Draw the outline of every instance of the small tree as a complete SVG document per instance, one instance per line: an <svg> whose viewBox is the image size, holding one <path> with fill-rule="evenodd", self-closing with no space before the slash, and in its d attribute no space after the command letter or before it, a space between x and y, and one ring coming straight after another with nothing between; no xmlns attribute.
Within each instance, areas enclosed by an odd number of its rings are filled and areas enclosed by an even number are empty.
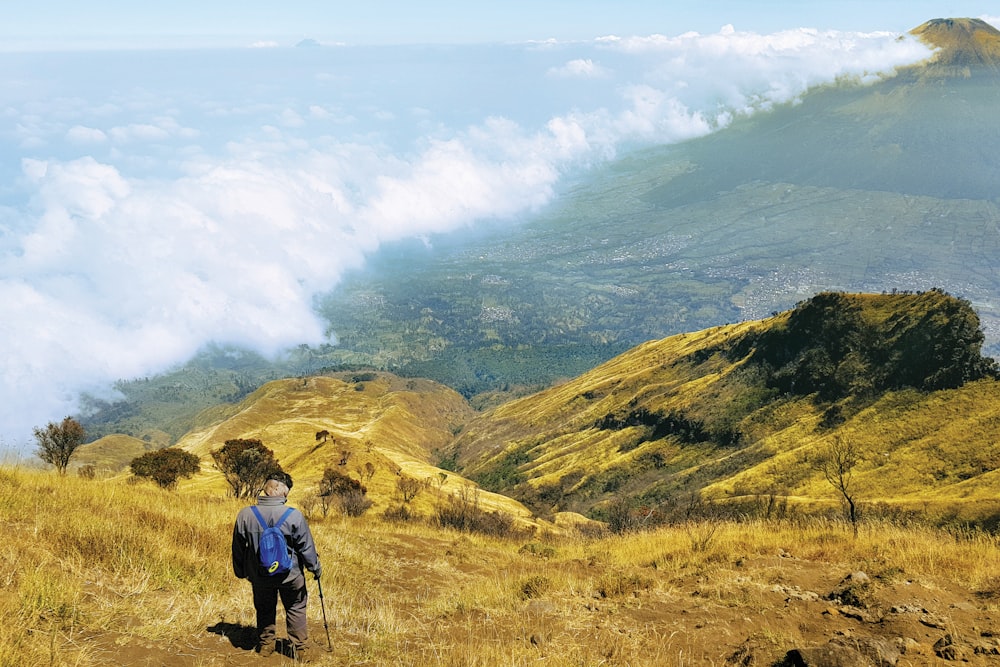
<svg viewBox="0 0 1000 667"><path fill-rule="evenodd" d="M37 443L36 453L41 460L54 466L60 475L64 475L71 457L77 448L82 444L85 437L84 427L76 420L67 416L60 423L50 422L43 428L36 427L32 430Z"/></svg>
<svg viewBox="0 0 1000 667"><path fill-rule="evenodd" d="M339 496L339 503L341 511L346 515L352 517L356 517L360 516L370 509L374 503L368 498L366 494L359 490L354 490Z"/></svg>
<svg viewBox="0 0 1000 667"><path fill-rule="evenodd" d="M856 537L858 533L858 517L856 493L853 484L853 470L862 459L860 447L852 438L837 435L829 441L826 450L817 462L815 467L822 472L827 481L840 493L847 506L847 513Z"/></svg>
<svg viewBox="0 0 1000 667"><path fill-rule="evenodd" d="M404 503L409 503L425 488L426 484L418 479L403 474L397 481L397 489Z"/></svg>
<svg viewBox="0 0 1000 667"><path fill-rule="evenodd" d="M324 516L325 517L331 502L336 502L344 513L353 516L358 516L370 507L371 503L366 496L367 489L358 481L332 468L327 468L324 472L323 478L319 482L319 495ZM358 514L354 512L363 507Z"/></svg>
<svg viewBox="0 0 1000 667"><path fill-rule="evenodd" d="M230 439L219 449L211 452L215 467L222 473L231 487L234 496L238 498L251 497L260 491L270 473L283 472L272 451L258 439Z"/></svg>
<svg viewBox="0 0 1000 667"><path fill-rule="evenodd" d="M609 503L607 509L607 516L608 526L611 531L616 534L623 534L634 530L637 526L636 518L632 511L631 504L627 498L620 496L616 496Z"/></svg>
<svg viewBox="0 0 1000 667"><path fill-rule="evenodd" d="M170 489L175 487L179 479L190 477L200 471L200 458L192 453L176 448L166 448L145 453L134 459L130 464L130 468L133 475L150 479L158 484L161 488Z"/></svg>
<svg viewBox="0 0 1000 667"><path fill-rule="evenodd" d="M311 519L315 509L320 500L317 494L313 493L310 493L299 499L298 505L306 519Z"/></svg>

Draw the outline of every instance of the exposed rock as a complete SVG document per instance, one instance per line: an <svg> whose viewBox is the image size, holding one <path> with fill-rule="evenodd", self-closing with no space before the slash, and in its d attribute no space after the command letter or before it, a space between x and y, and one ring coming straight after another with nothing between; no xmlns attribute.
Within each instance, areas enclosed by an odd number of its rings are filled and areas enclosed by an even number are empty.
<svg viewBox="0 0 1000 667"><path fill-rule="evenodd" d="M932 613L925 613L920 616L919 621L921 624L934 629L946 630L948 626L948 619L943 619Z"/></svg>
<svg viewBox="0 0 1000 667"><path fill-rule="evenodd" d="M933 647L935 654L942 659L953 661L967 661L971 655L975 653L973 647L964 642L958 641L950 634L946 634L937 641Z"/></svg>
<svg viewBox="0 0 1000 667"><path fill-rule="evenodd" d="M905 641L901 638L894 641L883 638L873 638L863 637L845 641L850 641L862 655L866 656L876 667L891 667L897 664L901 656L905 651Z"/></svg>
<svg viewBox="0 0 1000 667"><path fill-rule="evenodd" d="M870 667L869 661L859 652L849 647L832 643L825 646L808 648L794 649L786 654L782 667Z"/></svg>
<svg viewBox="0 0 1000 667"><path fill-rule="evenodd" d="M856 608L858 610L866 610L871 606L874 588L873 582L865 572L859 571L846 576L835 589L826 596L827 600L838 601L846 607ZM846 615L853 615L853 609L847 611L841 610Z"/></svg>
<svg viewBox="0 0 1000 667"><path fill-rule="evenodd" d="M880 617L867 611L867 610L851 605L843 605L836 610L840 615L866 623L878 623L881 619Z"/></svg>
<svg viewBox="0 0 1000 667"><path fill-rule="evenodd" d="M839 637L831 640L826 646L794 649L788 652L782 667L894 667L899 661L902 651L903 640L895 642L885 639L860 637Z"/></svg>
<svg viewBox="0 0 1000 667"><path fill-rule="evenodd" d="M978 655L983 655L996 656L1000 655L1000 642L996 638L988 637L982 637L973 647L974 653Z"/></svg>
<svg viewBox="0 0 1000 667"><path fill-rule="evenodd" d="M786 586L778 584L771 587L772 592L784 595L786 602L793 600L802 600L811 602L820 600L821 596L817 593L813 591L803 590L798 586Z"/></svg>

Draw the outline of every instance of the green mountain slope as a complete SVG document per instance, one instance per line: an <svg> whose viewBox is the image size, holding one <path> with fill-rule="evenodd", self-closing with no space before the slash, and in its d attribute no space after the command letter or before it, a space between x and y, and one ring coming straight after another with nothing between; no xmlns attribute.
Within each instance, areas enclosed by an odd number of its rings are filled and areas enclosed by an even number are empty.
<svg viewBox="0 0 1000 667"><path fill-rule="evenodd" d="M935 512L953 511L956 505L979 517L1000 511L992 493L1000 460L1000 393L995 362L980 356L979 320L967 302L935 291L919 294L875 295L821 294L794 309L765 320L726 326L647 343L569 382L498 407L471 421L450 451L460 472L493 490L509 494L541 513L570 510L605 517L608 503L622 497L662 512L677 512L694 502L716 501L732 511L746 511L764 496L835 500L837 494L814 464L833 443L849 439L865 454L855 473L859 497L906 508L933 503Z"/></svg>

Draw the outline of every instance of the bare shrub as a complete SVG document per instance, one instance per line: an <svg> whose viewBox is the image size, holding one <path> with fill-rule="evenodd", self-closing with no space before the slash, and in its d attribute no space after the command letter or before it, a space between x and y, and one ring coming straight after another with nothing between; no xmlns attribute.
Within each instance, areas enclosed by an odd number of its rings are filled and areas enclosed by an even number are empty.
<svg viewBox="0 0 1000 667"><path fill-rule="evenodd" d="M554 557L557 552L555 547L537 542L530 542L523 545L518 551L519 554L528 554L536 556L543 559L548 559Z"/></svg>
<svg viewBox="0 0 1000 667"><path fill-rule="evenodd" d="M409 503L425 488L426 484L422 481L406 475L402 475L397 481L396 487L404 503Z"/></svg>
<svg viewBox="0 0 1000 667"><path fill-rule="evenodd" d="M821 472L829 483L840 493L846 506L846 514L853 528L855 537L857 537L859 516L857 495L853 477L854 468L863 461L863 453L861 447L853 436L843 436L838 434L828 441L825 451L821 455L814 464L815 468Z"/></svg>
<svg viewBox="0 0 1000 667"><path fill-rule="evenodd" d="M353 490L339 495L339 503L341 511L348 516L354 517L358 517L362 515L370 509L374 503L366 495L362 490Z"/></svg>
<svg viewBox="0 0 1000 667"><path fill-rule="evenodd" d="M634 516L628 499L621 497L616 497L608 504L608 527L611 532L617 534L621 534L635 530L637 527L637 522Z"/></svg>
<svg viewBox="0 0 1000 667"><path fill-rule="evenodd" d="M534 575L523 581L520 586L520 597L525 600L537 598L544 594L551 586L551 582L548 577L541 575Z"/></svg>
<svg viewBox="0 0 1000 667"><path fill-rule="evenodd" d="M313 514L320 503L320 499L318 495L314 493L310 493L301 498L298 504L300 509L307 519L311 519Z"/></svg>
<svg viewBox="0 0 1000 667"><path fill-rule="evenodd" d="M473 490L468 487L463 487L458 494L450 496L446 501L438 506L436 513L436 520L441 527L450 527L465 532L474 532L497 537L510 537L515 534L514 525L514 518L508 513L501 511L484 511L479 504L478 489Z"/></svg>
<svg viewBox="0 0 1000 667"><path fill-rule="evenodd" d="M88 480L93 480L96 476L96 467L92 464L85 464L78 469L77 473L80 478Z"/></svg>
<svg viewBox="0 0 1000 667"><path fill-rule="evenodd" d="M361 516L373 505L372 501L366 497L367 488L358 481L332 468L327 468L319 484L319 496L324 517L326 516L332 503L336 503L344 514L351 516Z"/></svg>
<svg viewBox="0 0 1000 667"><path fill-rule="evenodd" d="M707 552L720 525L718 522L691 522L686 525L686 531L690 541L692 552L697 553L703 553Z"/></svg>
<svg viewBox="0 0 1000 667"><path fill-rule="evenodd" d="M408 522L415 518L416 516L408 505L402 504L395 506L384 509L382 516L385 520L393 522Z"/></svg>
<svg viewBox="0 0 1000 667"><path fill-rule="evenodd" d="M608 536L609 528L604 523L593 522L580 523L574 526L576 533L581 537L585 539L594 539L592 540L602 539Z"/></svg>

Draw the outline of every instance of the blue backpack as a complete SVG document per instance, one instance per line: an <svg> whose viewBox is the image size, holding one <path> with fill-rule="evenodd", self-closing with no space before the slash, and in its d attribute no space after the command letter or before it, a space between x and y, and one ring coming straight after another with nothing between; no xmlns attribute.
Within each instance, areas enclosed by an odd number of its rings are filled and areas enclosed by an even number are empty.
<svg viewBox="0 0 1000 667"><path fill-rule="evenodd" d="M275 575L287 573L292 567L291 555L285 537L280 528L289 515L293 512L293 508L288 508L274 526L268 526L259 510L256 506L251 506L254 514L264 530L259 540L258 555L260 566L266 575Z"/></svg>

